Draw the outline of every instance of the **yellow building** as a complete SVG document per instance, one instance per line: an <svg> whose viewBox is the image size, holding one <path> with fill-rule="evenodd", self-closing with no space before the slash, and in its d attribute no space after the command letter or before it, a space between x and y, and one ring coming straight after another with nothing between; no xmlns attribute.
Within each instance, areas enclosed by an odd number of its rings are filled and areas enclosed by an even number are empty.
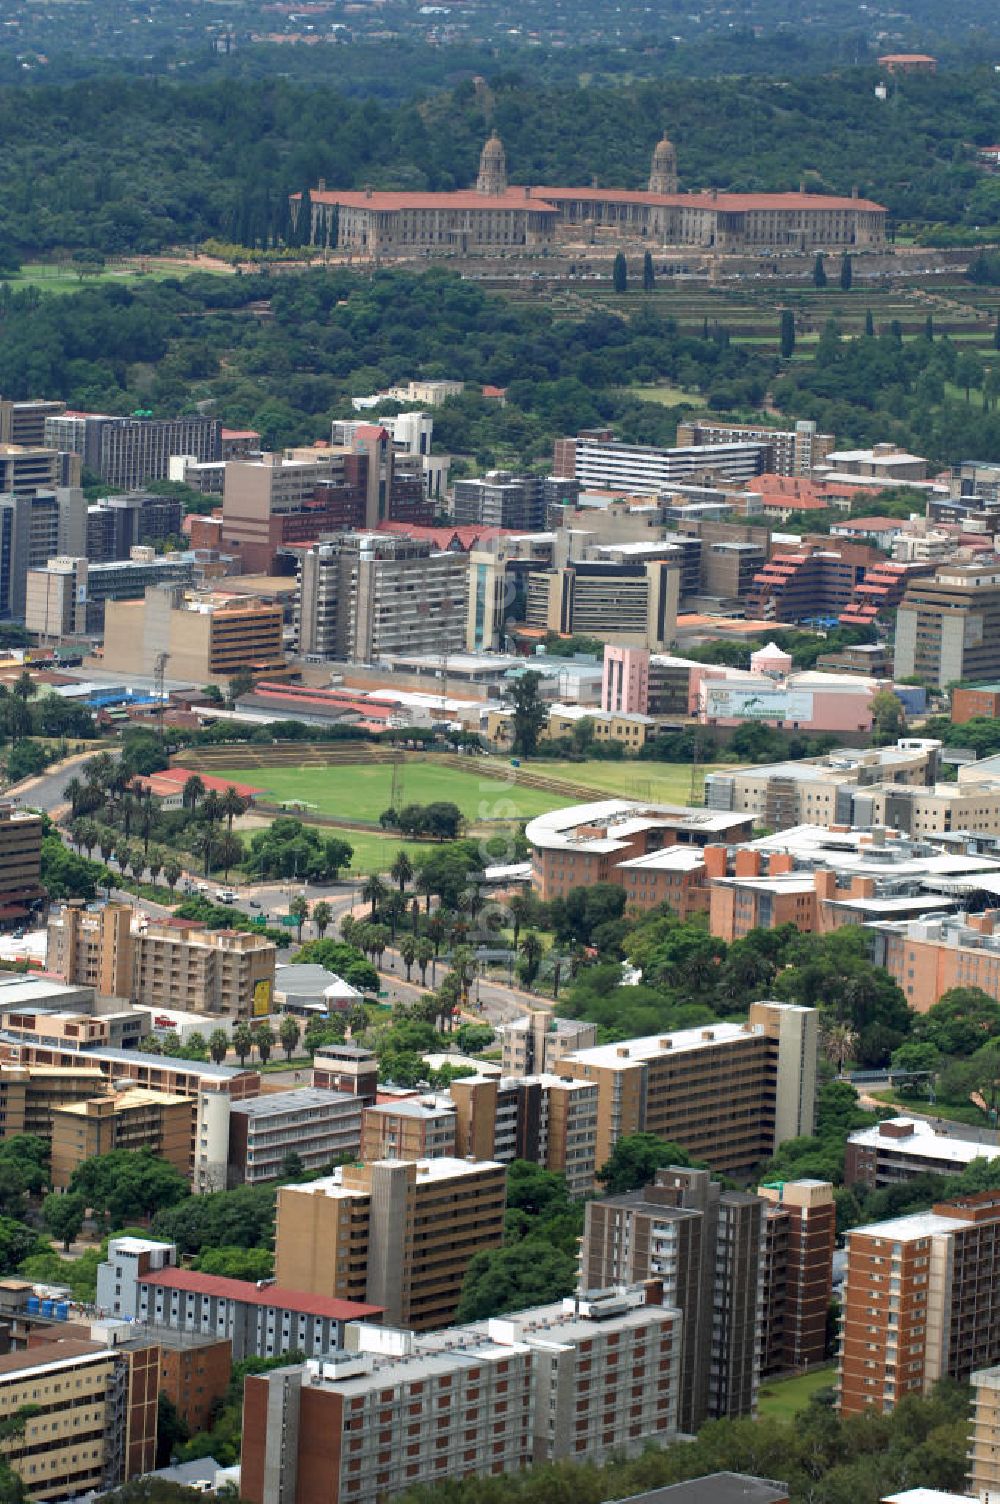
<svg viewBox="0 0 1000 1504"><path fill-rule="evenodd" d="M319 1181L282 1187L278 1194L275 1273L279 1286L382 1306L386 1323L421 1330L445 1325L454 1318L468 1262L476 1252L502 1245L506 1194L506 1171L502 1163L441 1158L415 1161L382 1161L345 1166Z"/></svg>
<svg viewBox="0 0 1000 1504"><path fill-rule="evenodd" d="M112 1488L155 1467L159 1350L155 1345L134 1351L111 1350L98 1343L64 1339L0 1358L0 1422L12 1419L21 1409L32 1408L23 1435L0 1444L9 1465L23 1480L30 1498L39 1504Z"/></svg>
<svg viewBox="0 0 1000 1504"><path fill-rule="evenodd" d="M0 1138L23 1134L31 1134L50 1138L53 1110L71 1101L85 1100L105 1090L103 1074L99 1068L83 1069L2 1064L0 1068Z"/></svg>
<svg viewBox="0 0 1000 1504"><path fill-rule="evenodd" d="M256 990L262 985L269 997L273 992L276 950L274 944L262 936L248 931L205 930L197 926L167 922L149 924L144 932L134 935L135 960L131 998L138 1007L180 1007L189 1012L251 1018Z"/></svg>
<svg viewBox="0 0 1000 1504"><path fill-rule="evenodd" d="M131 930L135 912L129 904L108 903L96 911L86 909L81 901L73 901L50 915L47 928L47 968L70 983L93 986L100 997L131 997L134 956Z"/></svg>
<svg viewBox="0 0 1000 1504"><path fill-rule="evenodd" d="M120 1149L133 1150L148 1147L160 1158L169 1162L185 1176L190 1172L192 1136L197 1105L193 1098L135 1087L82 1101L66 1103L53 1108L51 1115L51 1171L53 1189L60 1190L67 1186L77 1168L88 1159Z"/></svg>
<svg viewBox="0 0 1000 1504"><path fill-rule="evenodd" d="M173 585L148 587L143 600L107 602L102 667L122 675L153 676L160 653L168 654L171 677L200 683L221 682L244 670L267 672L284 667L282 607L216 592L192 592Z"/></svg>

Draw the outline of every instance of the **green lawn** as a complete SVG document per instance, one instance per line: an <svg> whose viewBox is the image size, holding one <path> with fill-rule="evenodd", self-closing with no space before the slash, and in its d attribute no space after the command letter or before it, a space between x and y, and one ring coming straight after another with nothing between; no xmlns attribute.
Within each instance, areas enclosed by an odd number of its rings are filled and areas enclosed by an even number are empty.
<svg viewBox="0 0 1000 1504"><path fill-rule="evenodd" d="M389 870L398 851L403 848L412 859L434 849L432 843L405 841L392 836L351 830L336 830L329 833L347 840L354 850L354 856L350 867L341 876L367 875L373 871L383 873Z"/></svg>
<svg viewBox="0 0 1000 1504"><path fill-rule="evenodd" d="M644 401L653 402L669 407L673 407L688 403L704 407L704 398L700 393L688 391L679 387L667 384L638 386L618 389L623 393L637 397Z"/></svg>
<svg viewBox="0 0 1000 1504"><path fill-rule="evenodd" d="M131 262L126 266L110 266L97 273L88 273L82 279L70 262L56 263L25 263L17 274L2 279L8 283L14 291L20 291L30 286L36 287L41 291L60 294L78 292L83 286L111 284L130 285L145 280L154 280L191 275L195 271L213 273L218 269L209 266L201 267L179 264L175 268L164 262L156 262L143 271L139 270L138 262Z"/></svg>
<svg viewBox="0 0 1000 1504"><path fill-rule="evenodd" d="M536 759L529 764L531 771L539 773L548 772L553 776L592 786L597 790L624 797L637 797L659 802L688 804L691 791L691 764L647 761L617 762L594 760L579 763ZM705 773L715 770L716 764L704 764L699 769L695 784L700 799Z"/></svg>
<svg viewBox="0 0 1000 1504"><path fill-rule="evenodd" d="M392 766L352 764L323 768L314 766L232 770L212 769L214 776L259 787L274 802L302 801L306 809L349 821L376 822L391 803ZM401 765L400 804L448 801L458 805L469 824L484 824L527 819L570 801L546 792L516 787L501 780L429 762Z"/></svg>
<svg viewBox="0 0 1000 1504"><path fill-rule="evenodd" d="M836 1378L836 1368L832 1366L787 1379L762 1381L759 1395L759 1418L765 1419L792 1420L798 1412L806 1407L814 1394L833 1385Z"/></svg>

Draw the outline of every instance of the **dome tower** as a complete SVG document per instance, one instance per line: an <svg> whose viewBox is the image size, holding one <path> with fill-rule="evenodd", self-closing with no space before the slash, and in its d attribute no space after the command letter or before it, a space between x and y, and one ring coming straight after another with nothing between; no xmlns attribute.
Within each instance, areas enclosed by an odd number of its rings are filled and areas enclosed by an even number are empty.
<svg viewBox="0 0 1000 1504"><path fill-rule="evenodd" d="M655 147L652 157L648 189L649 193L664 194L676 194L678 190L677 159L675 147L665 134Z"/></svg>
<svg viewBox="0 0 1000 1504"><path fill-rule="evenodd" d="M484 146L481 154L479 172L476 185L478 193L494 196L502 196L508 189L505 150L495 130Z"/></svg>

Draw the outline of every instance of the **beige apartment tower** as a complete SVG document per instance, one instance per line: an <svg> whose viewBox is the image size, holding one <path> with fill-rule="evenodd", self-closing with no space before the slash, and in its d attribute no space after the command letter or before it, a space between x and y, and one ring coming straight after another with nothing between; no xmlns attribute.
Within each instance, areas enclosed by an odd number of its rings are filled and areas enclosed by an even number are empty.
<svg viewBox="0 0 1000 1504"><path fill-rule="evenodd" d="M467 1265L475 1252L502 1245L507 1175L502 1163L439 1158L419 1161L382 1161L345 1166L323 1179L303 1185L282 1186L278 1194L275 1277L280 1285L318 1295L383 1306L386 1323L421 1330L445 1325L454 1318Z"/></svg>
<svg viewBox="0 0 1000 1504"><path fill-rule="evenodd" d="M596 1164L603 1165L621 1136L649 1131L681 1146L696 1159L716 1169L731 1172L747 1169L771 1157L780 1142L814 1132L818 1033L817 1010L763 1000L752 1004L746 1023L716 1025L579 1050L563 1059L561 1072L598 1085Z"/></svg>
<svg viewBox="0 0 1000 1504"><path fill-rule="evenodd" d="M1000 1366L974 1372L971 1376L974 1403L969 1456L969 1481L971 1493L980 1500L980 1504L1000 1504Z"/></svg>
<svg viewBox="0 0 1000 1504"><path fill-rule="evenodd" d="M72 901L49 917L47 929L47 964L49 969L73 984L93 986L99 996L131 998L133 981L134 949L131 929L134 913L131 905L110 903L96 911L88 910L81 901Z"/></svg>
<svg viewBox="0 0 1000 1504"><path fill-rule="evenodd" d="M180 1001L187 1011L241 1018L254 1017L254 1000L265 997L270 1009L275 973L276 947L262 936L244 931L203 930L197 927L166 922L148 925L145 932L133 936L135 951L132 1002L147 1007L176 1007Z"/></svg>
<svg viewBox="0 0 1000 1504"><path fill-rule="evenodd" d="M53 1108L51 1115L51 1171L54 1190L65 1189L77 1168L91 1158L117 1150L135 1150L147 1147L187 1176L191 1166L191 1144L196 1105L192 1098L137 1088L132 1088L82 1101L65 1103Z"/></svg>
<svg viewBox="0 0 1000 1504"><path fill-rule="evenodd" d="M239 671L271 672L284 666L282 606L214 594L186 592L175 584L148 587L143 600L107 601L102 666L117 674L152 677L160 653L168 653L171 677L202 683L226 681Z"/></svg>

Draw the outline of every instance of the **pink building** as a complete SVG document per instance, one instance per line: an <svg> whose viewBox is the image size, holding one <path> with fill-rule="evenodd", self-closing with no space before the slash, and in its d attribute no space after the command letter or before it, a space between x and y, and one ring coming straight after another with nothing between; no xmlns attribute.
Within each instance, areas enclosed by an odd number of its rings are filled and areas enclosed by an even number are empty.
<svg viewBox="0 0 1000 1504"><path fill-rule="evenodd" d="M648 714L650 654L645 649L606 645L604 651L602 691L602 710L625 713Z"/></svg>
<svg viewBox="0 0 1000 1504"><path fill-rule="evenodd" d="M806 671L775 678L768 673L743 671L707 665L691 672L690 712L704 724L732 728L752 721L780 729L822 732L866 733L872 729L871 699L886 682L859 676Z"/></svg>

